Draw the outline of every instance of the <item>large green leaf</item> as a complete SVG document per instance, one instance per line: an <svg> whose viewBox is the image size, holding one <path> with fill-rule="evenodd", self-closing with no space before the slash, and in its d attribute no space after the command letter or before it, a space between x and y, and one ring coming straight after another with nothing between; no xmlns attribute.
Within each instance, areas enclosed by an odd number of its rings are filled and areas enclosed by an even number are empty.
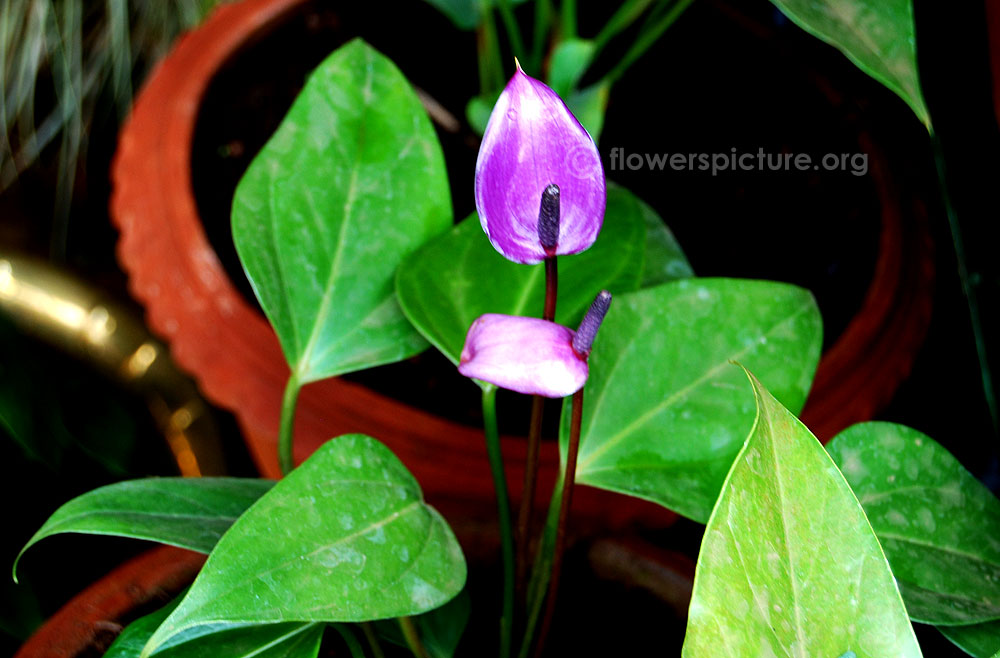
<svg viewBox="0 0 1000 658"><path fill-rule="evenodd" d="M209 554L221 537L240 515L274 485L273 481L257 479L223 478L149 478L118 483L99 488L76 498L60 507L33 536L21 551L17 559L30 547L44 538L61 533L77 533L122 536L159 542ZM16 576L17 560L13 568Z"/></svg>
<svg viewBox="0 0 1000 658"><path fill-rule="evenodd" d="M394 295L393 278L399 262L416 248L451 225L451 209L447 175L439 143L417 95L392 62L358 39L338 49L315 70L275 134L253 161L236 190L232 215L235 246L260 303L277 333L286 357L300 383L406 358L427 345L402 315Z"/></svg>
<svg viewBox="0 0 1000 658"><path fill-rule="evenodd" d="M942 634L957 646L970 655L976 658L993 658L996 654L1000 654L1000 621L963 626L937 626Z"/></svg>
<svg viewBox="0 0 1000 658"><path fill-rule="evenodd" d="M329 441L255 503L220 540L186 597L150 639L146 654L179 632L207 624L221 623L332 622L361 621L420 614L444 604L462 589L467 571L460 547L444 519L423 500L418 483L397 458L382 443L364 435L346 435Z"/></svg>
<svg viewBox="0 0 1000 658"><path fill-rule="evenodd" d="M922 96L917 68L915 26L912 0L771 0L781 11L806 31L839 49L861 69L897 94L907 102L922 122L929 126L930 119Z"/></svg>
<svg viewBox="0 0 1000 658"><path fill-rule="evenodd" d="M827 448L859 498L885 550L912 619L933 624L967 624L1000 619L1000 501L937 442L912 428L891 423L871 422L852 426L831 440Z"/></svg>
<svg viewBox="0 0 1000 658"><path fill-rule="evenodd" d="M411 322L452 362L458 363L468 329L475 319L485 313L540 316L544 305L545 278L543 265L527 266L510 262L497 253L483 232L478 217L474 214L446 234L429 243L404 262L397 275L397 287L400 303ZM574 327L602 287L617 293L637 289L640 284L691 275L690 267L675 240L655 212L622 187L608 186L608 200L603 229L593 247L581 254L559 257L559 292L556 321Z"/></svg>
<svg viewBox="0 0 1000 658"><path fill-rule="evenodd" d="M253 626L221 627L204 632L196 632L176 635L153 654L157 658L264 658L316 658L325 625L316 623L284 623ZM138 658L149 639L181 599L177 599L162 608L136 620L127 626L107 651L103 658Z"/></svg>
<svg viewBox="0 0 1000 658"><path fill-rule="evenodd" d="M862 509L838 469L811 433L751 376L758 412L752 432L732 467L707 526L699 555L683 653L684 658L716 658L720 656L785 656L801 658L909 658L921 655L889 566Z"/></svg>
<svg viewBox="0 0 1000 658"><path fill-rule="evenodd" d="M687 279L616 297L599 334L590 361L577 474L577 482L652 500L702 523L707 520L733 459L754 422L754 399L739 369L729 366L736 359L756 371L784 404L797 411L803 406L821 352L822 322L812 294L789 284L737 279ZM569 405L564 405L561 439L564 450L568 439Z"/></svg>

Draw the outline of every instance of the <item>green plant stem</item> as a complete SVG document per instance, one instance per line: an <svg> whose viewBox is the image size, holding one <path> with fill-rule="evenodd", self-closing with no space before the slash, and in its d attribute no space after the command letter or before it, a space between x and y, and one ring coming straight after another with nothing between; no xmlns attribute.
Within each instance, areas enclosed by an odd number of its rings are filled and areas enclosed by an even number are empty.
<svg viewBox="0 0 1000 658"><path fill-rule="evenodd" d="M510 0L497 0L497 6L508 37L508 42L515 57L522 57L527 59L530 55L525 47L519 26L510 4Z"/></svg>
<svg viewBox="0 0 1000 658"><path fill-rule="evenodd" d="M574 490L576 465L580 439L582 418L583 388L574 394L572 401L570 433L565 469L563 478L565 483L561 493L558 520L556 526L550 581L536 647L535 656L541 657L551 625L556 603L562 567L562 560L565 549L566 528Z"/></svg>
<svg viewBox="0 0 1000 658"><path fill-rule="evenodd" d="M563 0L561 6L561 37L563 40L575 38L577 34L577 13L575 0Z"/></svg>
<svg viewBox="0 0 1000 658"><path fill-rule="evenodd" d="M564 479L561 472L553 488L545 525L533 566L528 586L526 627L517 658L528 658L544 601L551 571L551 566Z"/></svg>
<svg viewBox="0 0 1000 658"><path fill-rule="evenodd" d="M408 616L398 617L399 624L408 647L416 658L430 658L420 638L416 626L411 617Z"/></svg>
<svg viewBox="0 0 1000 658"><path fill-rule="evenodd" d="M621 77L629 67L645 53L680 16L692 4L693 0L677 0L663 16L654 20L650 28L644 29L619 63L605 76L604 81L611 84Z"/></svg>
<svg viewBox="0 0 1000 658"><path fill-rule="evenodd" d="M485 9L482 27L484 39L482 52L485 59L484 67L490 81L484 93L490 93L503 88L506 80L503 71L502 59L495 19L491 9Z"/></svg>
<svg viewBox="0 0 1000 658"><path fill-rule="evenodd" d="M541 73L544 56L544 50L553 14L553 8L550 0L536 0L535 4L535 8L533 32L532 56L531 60L534 72Z"/></svg>
<svg viewBox="0 0 1000 658"><path fill-rule="evenodd" d="M637 18L644 12L654 0L626 0L615 12L594 39L594 59L607 43L613 38L632 25Z"/></svg>
<svg viewBox="0 0 1000 658"><path fill-rule="evenodd" d="M386 658L377 635L374 630L373 625L369 622L363 622L360 625L367 641L372 654L376 658Z"/></svg>
<svg viewBox="0 0 1000 658"><path fill-rule="evenodd" d="M289 378L283 396L279 429L278 450L279 464L283 475L286 475L294 469L294 423L297 401L301 385L296 374L292 373Z"/></svg>
<svg viewBox="0 0 1000 658"><path fill-rule="evenodd" d="M332 624L336 631L340 634L344 641L352 658L365 658L365 654L361 645L348 625L344 624Z"/></svg>
<svg viewBox="0 0 1000 658"><path fill-rule="evenodd" d="M986 343L980 311L978 293L973 277L970 273L963 235L959 219L952 202L948 186L946 165L942 146L939 137L931 130L931 138L941 195L950 227L960 281L967 303L981 375L981 384L993 427L994 437L1000 436L1000 417Z"/></svg>
<svg viewBox="0 0 1000 658"><path fill-rule="evenodd" d="M529 543L532 513L534 505L545 398L536 394L533 399L526 458L524 484L519 509L517 532L517 566L516 587L517 593L523 593L529 558ZM546 288L542 319L554 322L558 292L558 267L556 255L545 259Z"/></svg>
<svg viewBox="0 0 1000 658"><path fill-rule="evenodd" d="M492 385L482 391L482 407L487 447L497 501L502 550L503 574L503 598L500 625L500 658L509 658L511 648L513 613L515 568L512 517L496 415L496 387Z"/></svg>

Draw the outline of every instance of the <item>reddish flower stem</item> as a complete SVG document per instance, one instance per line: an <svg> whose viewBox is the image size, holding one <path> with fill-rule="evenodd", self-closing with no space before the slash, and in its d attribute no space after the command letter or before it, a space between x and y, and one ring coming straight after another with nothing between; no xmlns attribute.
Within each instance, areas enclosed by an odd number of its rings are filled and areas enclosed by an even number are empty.
<svg viewBox="0 0 1000 658"><path fill-rule="evenodd" d="M560 504L552 562L552 568L549 588L545 604L545 609L537 641L535 655L538 658L543 654L544 647L551 625L555 607L560 578L562 560L565 548L566 527L571 504L575 481L575 474L581 431L583 399L583 388L574 394L572 402L570 433L563 488Z"/></svg>
<svg viewBox="0 0 1000 658"><path fill-rule="evenodd" d="M519 509L517 532L517 567L516 584L519 598L523 598L529 564L531 560L529 554L531 519L534 506L544 406L545 399L537 394L533 399L527 449L524 484ZM557 257L553 255L545 259L546 287L543 320L554 321L557 297L558 281Z"/></svg>

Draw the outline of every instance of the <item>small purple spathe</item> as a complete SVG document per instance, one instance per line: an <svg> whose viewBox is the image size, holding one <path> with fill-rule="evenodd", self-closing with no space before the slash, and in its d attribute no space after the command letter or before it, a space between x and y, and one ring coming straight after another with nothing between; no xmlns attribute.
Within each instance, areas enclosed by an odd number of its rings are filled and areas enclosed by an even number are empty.
<svg viewBox="0 0 1000 658"><path fill-rule="evenodd" d="M589 372L586 359L574 352L572 342L575 332L561 325L541 319L495 314L486 314L477 319L470 327L460 359L459 372L464 376L489 382L503 388L523 393L555 398L571 395L584 386Z"/></svg>

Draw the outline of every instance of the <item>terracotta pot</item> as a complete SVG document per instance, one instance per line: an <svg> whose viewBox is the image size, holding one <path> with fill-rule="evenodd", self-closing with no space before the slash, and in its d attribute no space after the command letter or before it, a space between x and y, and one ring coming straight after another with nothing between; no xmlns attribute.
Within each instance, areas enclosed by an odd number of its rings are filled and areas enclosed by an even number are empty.
<svg viewBox="0 0 1000 658"><path fill-rule="evenodd" d="M166 603L192 581L205 560L205 555L171 547L160 547L139 556L112 571L76 596L46 622L19 650L15 658L65 658L101 655L128 623ZM598 538L582 546L580 553L586 554L586 567L601 580L629 590L640 589L662 602L663 611L681 621L685 618L693 584L695 563L682 555L653 546L637 537Z"/></svg>
<svg viewBox="0 0 1000 658"><path fill-rule="evenodd" d="M172 547L160 547L144 554L120 566L76 596L45 623L19 650L15 658L49 658L79 656L89 652L103 652L121 631L123 624L137 617L144 608L161 606L192 581L205 560L204 555Z"/></svg>
<svg viewBox="0 0 1000 658"><path fill-rule="evenodd" d="M221 7L199 28L183 37L146 83L123 130L113 169L114 192L110 212L121 233L118 254L135 297L146 306L150 326L168 341L176 361L195 376L207 398L235 414L261 472L271 478L279 475L275 454L280 402L288 371L277 340L264 317L249 305L228 277L207 238L196 207L191 178L191 150L199 104L215 73L244 46L305 0L246 0ZM823 357L804 419L823 439L852 423L870 418L907 374L929 318L933 267L930 244L919 223L904 222L893 198L893 181L875 162L871 171L883 196L881 251L864 307ZM296 458L302 460L327 438L346 432L363 432L383 440L415 474L429 497L447 515L480 515L493 509L493 494L481 432L422 411L338 378L307 386L301 394L296 422ZM670 517L654 505L582 488L576 508L611 528L637 520L660 524ZM505 437L504 446L513 496L518 495L523 474L523 440ZM546 444L541 457L541 488L551 486L559 462L555 445Z"/></svg>

